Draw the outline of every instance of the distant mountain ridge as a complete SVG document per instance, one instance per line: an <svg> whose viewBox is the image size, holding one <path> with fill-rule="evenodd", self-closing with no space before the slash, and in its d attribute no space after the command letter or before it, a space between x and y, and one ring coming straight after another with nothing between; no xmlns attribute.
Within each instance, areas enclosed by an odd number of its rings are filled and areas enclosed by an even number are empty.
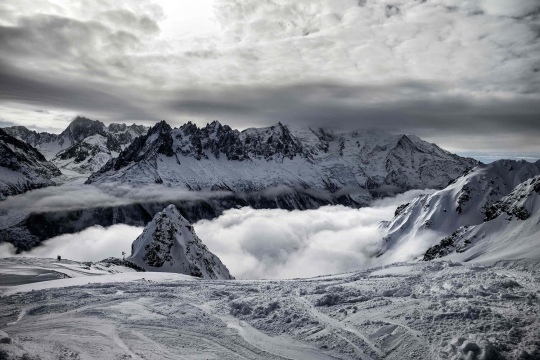
<svg viewBox="0 0 540 360"><path fill-rule="evenodd" d="M181 199L167 199L157 203L136 203L110 207L107 203L101 207L71 211L61 211L30 214L23 220L0 229L0 239L14 244L19 249L29 249L54 236L77 232L94 225L108 226L119 223L141 226L145 224L167 205L174 204L190 222L215 218L228 209L249 206L255 209L274 209L303 210L338 204L355 208L369 205L373 199L402 192L410 189L443 188L452 180L479 163L475 160L454 155L413 135L391 134L380 131L360 131L338 132L320 129L290 127L279 123L274 126L239 131L215 121L201 128L190 122L174 129L164 121L158 123L142 135L137 137L117 155L111 149L115 142L102 134L100 122L78 121L85 126L74 126L64 132L64 139L83 139L58 153L52 160L64 169L91 175L85 183L97 185L114 182L134 187L158 183L165 186L208 191L205 198L193 200ZM128 126L110 125L111 131L125 132Z"/></svg>
<svg viewBox="0 0 540 360"><path fill-rule="evenodd" d="M141 125L111 124L107 126L100 121L77 116L61 134L52 134L44 132L39 133L22 126L16 126L4 128L7 133L21 140L38 149L47 159L52 161L59 167L85 174L90 174L97 170L126 147L138 136L145 134L148 128Z"/></svg>
<svg viewBox="0 0 540 360"><path fill-rule="evenodd" d="M26 143L11 136L0 128L0 201L7 196L19 194L29 190L55 185L51 178L62 175L60 171L53 163L47 161L40 152Z"/></svg>
<svg viewBox="0 0 540 360"><path fill-rule="evenodd" d="M303 191L323 191L337 198L342 196L357 204L365 205L379 192L399 192L414 188L442 188L450 181L478 163L473 159L459 157L424 141L415 136L394 135L378 131L358 131L339 133L318 129L290 128L280 123L272 127L247 129L243 131L234 130L215 121L201 128L190 122L175 130L163 120L150 129L146 135L138 138L115 158L89 177L87 184L117 181L138 185L154 183L184 187L194 190L226 190L245 193L280 187Z"/></svg>

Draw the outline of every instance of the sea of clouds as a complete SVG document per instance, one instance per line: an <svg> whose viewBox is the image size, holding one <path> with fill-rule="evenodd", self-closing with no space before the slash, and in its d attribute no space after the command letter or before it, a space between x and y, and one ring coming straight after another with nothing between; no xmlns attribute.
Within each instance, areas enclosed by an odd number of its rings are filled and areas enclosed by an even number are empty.
<svg viewBox="0 0 540 360"><path fill-rule="evenodd" d="M377 256L384 233L379 222L393 218L396 207L427 191L415 190L390 198L374 201L370 207L355 209L339 206L326 206L315 210L299 211L290 211L278 209L266 210L257 210L247 207L225 211L221 216L212 220L202 220L193 225L202 242L224 262L234 276L240 279L285 278L308 277L346 272L395 262L416 259L435 241L440 239L436 233L426 233L421 237L405 242L382 256ZM55 257L60 254L63 258L81 261L98 261L111 256L120 257L123 251L130 254L132 241L142 232L142 228L123 225L116 225L106 228L95 226L78 233L59 236L46 241L41 246L18 256ZM15 256L15 248L10 244L0 244L0 257Z"/></svg>

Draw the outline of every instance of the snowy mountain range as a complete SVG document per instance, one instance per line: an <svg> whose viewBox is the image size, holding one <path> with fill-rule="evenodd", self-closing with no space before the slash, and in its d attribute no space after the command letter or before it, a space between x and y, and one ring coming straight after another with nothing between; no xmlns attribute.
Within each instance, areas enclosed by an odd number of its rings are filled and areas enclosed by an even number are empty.
<svg viewBox="0 0 540 360"><path fill-rule="evenodd" d="M143 232L133 243L131 256L126 259L148 271L158 271L184 274L206 279L217 279L222 280L233 279L228 270L218 257L209 251L195 233L193 226L183 217L174 205L170 205L156 215L146 227Z"/></svg>
<svg viewBox="0 0 540 360"><path fill-rule="evenodd" d="M187 188L193 190L226 190L238 193L249 193L272 189L275 194L297 192L309 193L333 199L337 202L346 202L364 206L375 196L417 188L441 188L470 168L476 165L477 161L452 154L411 135L394 135L378 131L336 133L324 130L290 128L281 124L265 128L251 128L240 132L215 121L201 129L190 122L174 130L163 120L148 131L147 135L138 138L115 158L89 177L87 184L98 184L110 182L120 182L140 185L156 183Z"/></svg>
<svg viewBox="0 0 540 360"><path fill-rule="evenodd" d="M53 178L61 175L60 170L52 163L46 160L40 152L28 144L9 135L4 131L0 129L0 200L2 200L7 196L19 194L29 190L55 185Z"/></svg>
<svg viewBox="0 0 540 360"><path fill-rule="evenodd" d="M84 174L90 174L97 170L126 147L138 136L145 134L148 128L140 125L111 124L107 126L100 121L88 119L83 117L76 117L61 134L52 134L44 132L39 133L22 126L16 126L4 128L7 133L37 148L45 157L53 162L60 168L71 170Z"/></svg>
<svg viewBox="0 0 540 360"><path fill-rule="evenodd" d="M534 224L535 216L540 215L535 204L536 198L533 190L540 172L540 162L530 163L524 161L500 160L486 165L482 164L457 179L444 189L428 195L423 195L399 207L394 218L383 225L386 229L387 235L381 247L381 253L406 242L413 242L423 236L428 231L438 235L442 241L428 250L424 258L431 259L447 255L453 252L463 252L479 243L478 239L483 239L480 243L499 248L507 246L505 251L510 252L521 241L530 241L536 229ZM509 243L509 239L513 239L514 245ZM539 242L538 236L535 241L537 246ZM474 252L475 256L480 256L480 253ZM526 205L521 203L527 199ZM508 252L503 256L511 256ZM529 248L534 249L534 243Z"/></svg>
<svg viewBox="0 0 540 360"><path fill-rule="evenodd" d="M164 120L147 131L144 127L113 124L106 127L102 122L77 117L65 131L58 135L32 132L22 127L7 128L15 135L37 146L48 154L59 168L90 175L87 184L101 186L106 183L127 184L132 187L158 183L168 187L181 187L193 190L225 190L231 195L210 197L204 200L190 201L173 199L159 203L138 203L119 206L66 211L31 213L17 223L7 225L0 230L0 239L13 243L19 249L28 250L46 239L66 233L77 232L94 225L108 226L118 223L141 226L146 224L167 205L174 204L190 222L214 218L227 209L248 206L255 208L314 209L324 205L339 204L354 207L367 206L372 199L401 192L409 189L442 188L451 180L478 163L473 159L459 157L411 135L395 135L379 131L355 131L339 133L320 129L288 127L279 123L270 127L237 131L216 121L201 128L189 122L174 130Z"/></svg>

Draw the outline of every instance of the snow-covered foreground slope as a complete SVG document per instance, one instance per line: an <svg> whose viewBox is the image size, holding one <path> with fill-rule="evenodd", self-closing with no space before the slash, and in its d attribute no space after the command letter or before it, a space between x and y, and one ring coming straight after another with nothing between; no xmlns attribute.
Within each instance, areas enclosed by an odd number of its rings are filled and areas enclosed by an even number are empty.
<svg viewBox="0 0 540 360"><path fill-rule="evenodd" d="M440 188L469 168L477 164L474 159L463 158L445 151L414 136L398 135L369 131L338 134L322 130L288 128L280 123L272 127L248 129L240 132L216 121L201 129L190 122L174 130L163 120L148 131L146 136L138 138L115 159L106 164L101 170L90 177L87 183L121 182L140 185L157 183L196 190L223 190L246 193L271 189L274 194L308 193L313 196L339 199L340 204L346 202L366 205L372 197L380 194L400 192L413 188Z"/></svg>
<svg viewBox="0 0 540 360"><path fill-rule="evenodd" d="M511 192L517 186L524 181L540 174L540 162L530 163L523 161L499 160L492 163L478 166L468 173L458 178L444 189L431 194L418 197L409 204L405 204L397 210L393 220L383 225L387 228L387 237L381 251L394 247L403 242L412 241L423 236L428 232L435 233L439 239L449 235L462 226L481 224L486 219L486 211L493 204Z"/></svg>
<svg viewBox="0 0 540 360"><path fill-rule="evenodd" d="M493 267L437 261L422 263L405 263L346 274L309 279L282 281L192 281L196 278L175 279L166 273L143 273L96 276L96 278L112 278L110 283L88 283L88 276L75 285L70 278L5 288L0 299L0 326L6 334L0 348L9 354L38 356L42 358L103 359L397 359L532 359L540 357L540 301L538 297L540 268L538 263L524 261L500 263ZM12 259L11 266L15 266L18 259ZM156 276L169 277L162 281Z"/></svg>
<svg viewBox="0 0 540 360"><path fill-rule="evenodd" d="M15 138L0 129L0 200L2 200L7 196L19 194L34 189L55 185L51 178L62 175L60 171L54 164L47 161L36 149L22 141Z"/></svg>
<svg viewBox="0 0 540 360"><path fill-rule="evenodd" d="M540 260L540 176L536 176L520 184L509 194L487 208L485 222L477 225L461 227L426 252L424 259L429 260L441 257L462 261L486 262L490 263L503 259L510 259L527 258Z"/></svg>
<svg viewBox="0 0 540 360"><path fill-rule="evenodd" d="M132 243L132 254L126 259L149 271L155 271L185 274L206 279L218 279L222 280L233 279L227 268L218 257L209 251L196 234L193 227L180 213L174 205L170 205L162 211L156 214L152 220L145 228L142 234Z"/></svg>

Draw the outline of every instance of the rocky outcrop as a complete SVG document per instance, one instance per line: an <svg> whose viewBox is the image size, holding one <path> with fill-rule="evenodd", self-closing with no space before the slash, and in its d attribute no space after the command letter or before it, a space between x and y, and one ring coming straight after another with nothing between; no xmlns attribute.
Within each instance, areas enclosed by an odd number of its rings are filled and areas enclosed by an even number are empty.
<svg viewBox="0 0 540 360"><path fill-rule="evenodd" d="M55 185L51 179L61 174L58 168L53 164L47 161L40 152L26 143L11 136L0 129L0 199L25 192L29 190Z"/></svg>
<svg viewBox="0 0 540 360"><path fill-rule="evenodd" d="M215 279L226 280L233 279L228 270L218 257L209 251L196 234L193 227L180 213L174 205L170 205L158 213L146 227L143 232L133 243L131 256L126 259L148 271L158 271L179 273L207 279Z"/></svg>

